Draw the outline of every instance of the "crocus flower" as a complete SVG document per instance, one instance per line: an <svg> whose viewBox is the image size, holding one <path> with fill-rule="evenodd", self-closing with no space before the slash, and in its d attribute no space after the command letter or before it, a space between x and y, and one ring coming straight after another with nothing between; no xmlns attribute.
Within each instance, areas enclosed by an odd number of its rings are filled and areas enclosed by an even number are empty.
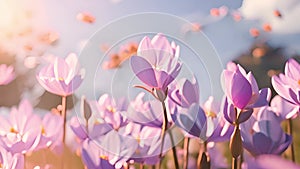
<svg viewBox="0 0 300 169"><path fill-rule="evenodd" d="M123 117L123 112L127 110L127 104L125 100L123 99L115 100L110 96L107 94L103 94L99 99L98 101L91 101L91 106L92 108L95 112L95 117L99 122L100 123L104 122L105 123L108 125L110 125L112 129L119 130L117 129L127 124L126 118Z"/></svg>
<svg viewBox="0 0 300 169"><path fill-rule="evenodd" d="M40 117L32 113L32 106L27 100L23 100L20 104L18 108L12 108L9 118L0 117L1 124L0 125L0 144L9 151L13 153L25 153L34 150L38 144L40 140L41 134L41 121Z"/></svg>
<svg viewBox="0 0 300 169"><path fill-rule="evenodd" d="M8 66L5 64L1 64L0 67L0 85L5 85L11 82L15 77L14 68L12 66Z"/></svg>
<svg viewBox="0 0 300 169"><path fill-rule="evenodd" d="M152 40L146 36L140 43L137 50L137 56L132 56L130 61L131 63L131 67L136 76L147 86L143 87L146 88L151 92L154 88L154 94L160 101L164 101L167 92L167 88L170 83L176 78L179 73L181 69L182 64L178 61L179 55L179 46L173 42L170 44L166 37L161 34L157 34Z"/></svg>
<svg viewBox="0 0 300 169"><path fill-rule="evenodd" d="M161 135L161 128L157 127L144 126L136 123L129 123L126 127L125 133L123 133L125 137L131 138L137 141L138 146L134 153L129 160L133 160L136 163L141 163L145 164L152 165L156 164L160 159L159 154L160 154L161 144L160 133ZM165 149L167 148L169 147L165 147ZM169 139L169 137L166 138Z"/></svg>
<svg viewBox="0 0 300 169"><path fill-rule="evenodd" d="M272 99L271 103L271 107L272 109L277 115L281 120L282 121L286 119L292 119L297 117L299 109L299 107L289 102L281 97L282 96L277 95Z"/></svg>
<svg viewBox="0 0 300 169"><path fill-rule="evenodd" d="M67 96L73 93L80 85L83 80L84 73L83 69L81 69L76 55L72 53L73 54L70 54L64 59L57 57L54 59L53 63L50 63L49 65L42 68L37 75L37 79L39 83L43 86L44 89L51 93L62 96Z"/></svg>
<svg viewBox="0 0 300 169"><path fill-rule="evenodd" d="M293 104L298 106L299 108L300 104L300 91L299 93L300 87L300 66L298 62L293 59L289 59L286 64L285 67L284 74L279 74L279 76L273 76L272 79L272 84L275 90L279 95Z"/></svg>
<svg viewBox="0 0 300 169"><path fill-rule="evenodd" d="M244 123L240 124L241 130L241 134L243 143L243 147L249 151L253 156L257 156L263 154L272 154L279 155L285 151L292 142L292 137L284 133L277 118L275 113L271 111L268 107L261 107L257 115L252 115L249 120Z"/></svg>
<svg viewBox="0 0 300 169"><path fill-rule="evenodd" d="M2 147L0 147L0 168L3 169L23 169L24 167L24 157L23 155L19 153L13 154Z"/></svg>
<svg viewBox="0 0 300 169"><path fill-rule="evenodd" d="M187 108L191 106L194 103L199 104L199 96L200 96L198 83L196 79L195 78L191 81L184 78L180 80L179 81L176 85L177 86L172 86L172 88L170 88L169 97L172 101L178 105L183 108Z"/></svg>
<svg viewBox="0 0 300 169"><path fill-rule="evenodd" d="M136 123L137 123L148 126L161 128L163 123L163 118L162 116L163 112L161 104L158 100L144 101L144 99L145 93L139 93L134 101L133 101L129 104L127 112L126 110L123 115L130 120Z"/></svg>
<svg viewBox="0 0 300 169"><path fill-rule="evenodd" d="M168 104L168 108L172 118L175 124L189 134L193 136L201 139L207 141L220 141L224 139L228 139L231 134L233 129L224 119L221 113L219 113L219 108L214 104L212 96L205 104L206 112L200 107L199 102L199 89L197 81L194 78L192 82L186 79L181 79L175 88L170 88L170 91Z"/></svg>
<svg viewBox="0 0 300 169"><path fill-rule="evenodd" d="M227 69L223 71L222 77L223 87L226 97L223 105L224 111L223 109L224 116L228 122L233 123L237 122L240 123L248 119L251 115L253 111L253 108L260 107L268 104L268 102L270 95L270 89L266 88L259 90L257 83L254 77L250 71L247 75L245 70L241 66L231 62L227 64ZM236 112L238 108L240 113Z"/></svg>

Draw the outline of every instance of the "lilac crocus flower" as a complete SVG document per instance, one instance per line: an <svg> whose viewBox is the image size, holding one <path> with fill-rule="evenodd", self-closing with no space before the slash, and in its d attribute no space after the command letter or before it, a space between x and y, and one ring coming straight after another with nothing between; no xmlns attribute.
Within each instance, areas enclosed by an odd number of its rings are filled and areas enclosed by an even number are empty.
<svg viewBox="0 0 300 169"><path fill-rule="evenodd" d="M295 60L293 59L289 59L286 63L284 73L286 74L279 74L279 76L273 76L272 79L272 84L275 90L279 95L293 104L298 106L299 108L300 104L300 78L300 67L299 63Z"/></svg>
<svg viewBox="0 0 300 169"><path fill-rule="evenodd" d="M123 112L127 110L127 104L125 100L125 99L114 100L112 97L107 94L103 94L99 99L98 101L94 102L91 101L91 106L93 110L94 108L95 114L95 118L101 123L103 122L111 126L111 128L117 130L121 127L127 124L127 122L126 118L123 117Z"/></svg>
<svg viewBox="0 0 300 169"><path fill-rule="evenodd" d="M247 74L245 70L241 66L231 62L227 64L227 69L223 71L222 77L223 87L226 97L224 101L223 108L224 116L228 122L233 123L240 123L247 120L251 115L253 111L253 108L259 107L267 105L270 95L270 88L264 88L259 91L257 83L251 72ZM241 112L237 112L238 109Z"/></svg>
<svg viewBox="0 0 300 169"><path fill-rule="evenodd" d="M128 109L128 110L123 113L124 116L133 122L148 126L161 128L163 123L163 118L162 116L163 114L161 106L161 103L157 100L144 101L145 93L142 92L137 95L136 99L129 104Z"/></svg>
<svg viewBox="0 0 300 169"><path fill-rule="evenodd" d="M146 85L144 88L151 92L155 89L153 94L161 101L164 101L167 91L168 85L176 78L179 73L181 69L182 64L178 61L179 55L179 46L174 43L175 42L170 43L165 36L161 34L157 34L152 40L146 36L140 43L138 47L137 54L139 56L132 56L130 61L131 63L131 67L136 76Z"/></svg>
<svg viewBox="0 0 300 169"><path fill-rule="evenodd" d="M24 157L23 155L19 153L13 154L2 147L0 147L0 168L3 169L23 169L24 167Z"/></svg>
<svg viewBox="0 0 300 169"><path fill-rule="evenodd" d="M159 154L160 154L161 144L160 133L161 135L161 128L157 127L144 126L136 123L129 123L126 127L125 134L124 136L131 138L135 140L138 146L135 151L134 153L129 160L133 160L136 163L141 163L145 164L152 165L156 164L160 159ZM169 138L168 136L167 139Z"/></svg>
<svg viewBox="0 0 300 169"><path fill-rule="evenodd" d="M271 111L268 107L262 107L256 115L253 114L249 119L249 120L244 123L240 124L241 130L241 134L243 143L243 147L249 151L253 156L257 156L263 154L272 154L279 155L285 151L292 142L292 137L284 133L282 129L275 113Z"/></svg>
<svg viewBox="0 0 300 169"><path fill-rule="evenodd" d="M14 80L15 76L14 69L12 66L8 66L5 64L1 64L0 67L0 85L5 85L9 83L13 80Z"/></svg>
<svg viewBox="0 0 300 169"><path fill-rule="evenodd" d="M38 144L40 140L41 134L41 121L40 117L32 113L32 106L27 100L23 100L19 105L18 109L16 108L12 108L9 118L0 117L1 124L0 125L0 144L9 151L13 153L26 153L27 151L31 151L35 149Z"/></svg>
<svg viewBox="0 0 300 169"><path fill-rule="evenodd" d="M168 106L172 119L176 125L192 136L199 138L206 141L220 141L224 139L227 140L232 133L233 129L224 119L221 113L219 113L219 108L214 104L212 96L205 104L206 112L201 108L199 104L199 90L197 81L193 78L193 82L185 79L181 79L175 88L170 88L170 90Z"/></svg>
<svg viewBox="0 0 300 169"><path fill-rule="evenodd" d="M37 79L44 89L51 93L62 96L67 96L73 93L80 85L83 80L84 72L84 70L80 68L80 66L76 55L72 53L71 53L64 59L57 57L54 59L53 63L50 63L49 65L42 68L37 75Z"/></svg>
<svg viewBox="0 0 300 169"><path fill-rule="evenodd" d="M271 107L272 109L277 115L281 120L282 121L288 119L293 119L297 117L298 115L299 107L289 102L281 97L282 96L277 95L272 99L271 103Z"/></svg>

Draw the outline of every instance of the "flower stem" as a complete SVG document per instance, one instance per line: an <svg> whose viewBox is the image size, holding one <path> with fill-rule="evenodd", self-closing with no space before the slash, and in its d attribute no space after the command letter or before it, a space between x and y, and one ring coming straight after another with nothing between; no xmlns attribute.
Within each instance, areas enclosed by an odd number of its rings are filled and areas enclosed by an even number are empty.
<svg viewBox="0 0 300 169"><path fill-rule="evenodd" d="M206 140L203 144L203 148L202 146L199 150L197 162L197 168L200 169L205 169L210 168L210 163L207 151L207 143Z"/></svg>
<svg viewBox="0 0 300 169"><path fill-rule="evenodd" d="M238 167L238 158L233 157L232 160L232 169L237 169Z"/></svg>
<svg viewBox="0 0 300 169"><path fill-rule="evenodd" d="M62 96L62 109L61 114L63 118L63 143L65 143L66 129L66 103L67 99L66 96Z"/></svg>
<svg viewBox="0 0 300 169"><path fill-rule="evenodd" d="M163 115L164 121L163 121L161 137L162 139L160 154L160 158L161 158L163 153L163 149L165 138L166 132L168 129L168 124L167 113L166 109L165 102L160 102L162 103L163 111ZM179 166L177 156L176 149L172 133L173 132L169 131L167 132L169 133L172 146L172 150L174 159L175 167L177 169L179 169ZM161 164L162 160L160 160L159 168L161 168Z"/></svg>
<svg viewBox="0 0 300 169"><path fill-rule="evenodd" d="M172 146L173 157L174 159L175 168L178 169L179 169L179 165L177 155L176 148L176 144L175 146L173 135L171 130L169 130L168 133L169 133Z"/></svg>
<svg viewBox="0 0 300 169"><path fill-rule="evenodd" d="M293 136L293 126L292 119L288 119L288 132L293 139L294 139ZM292 140L290 147L291 145L291 158L293 162L295 162L295 158L294 145Z"/></svg>
<svg viewBox="0 0 300 169"><path fill-rule="evenodd" d="M185 137L184 140L184 157L183 161L184 159L183 164L183 169L187 169L188 168L188 164L189 150L189 146L190 138L189 137Z"/></svg>
<svg viewBox="0 0 300 169"><path fill-rule="evenodd" d="M160 153L159 157L161 158L163 153L163 149L165 137L165 133L167 129L168 122L167 117L166 107L164 102L162 102L163 112L163 117L164 119L162 127L161 138L162 140Z"/></svg>
<svg viewBox="0 0 300 169"><path fill-rule="evenodd" d="M142 163L140 163L139 167L140 169L144 169L144 164Z"/></svg>

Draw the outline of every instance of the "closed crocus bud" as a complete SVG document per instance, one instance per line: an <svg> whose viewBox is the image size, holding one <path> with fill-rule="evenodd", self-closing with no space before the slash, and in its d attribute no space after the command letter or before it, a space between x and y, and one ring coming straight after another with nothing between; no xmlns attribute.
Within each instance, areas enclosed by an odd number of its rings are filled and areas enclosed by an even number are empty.
<svg viewBox="0 0 300 169"><path fill-rule="evenodd" d="M90 106L88 102L87 102L85 97L83 95L81 103L81 112L83 113L84 117L86 120L87 121L89 120L92 114L92 111Z"/></svg>
<svg viewBox="0 0 300 169"><path fill-rule="evenodd" d="M231 62L227 64L227 69L223 71L222 77L223 87L226 97L225 101L223 105L223 110L224 116L228 122L232 123L241 123L247 120L251 115L253 111L253 108L261 107L267 105L269 101L271 93L269 88L264 88L259 90L257 83L254 77L251 72L247 73L241 66Z"/></svg>

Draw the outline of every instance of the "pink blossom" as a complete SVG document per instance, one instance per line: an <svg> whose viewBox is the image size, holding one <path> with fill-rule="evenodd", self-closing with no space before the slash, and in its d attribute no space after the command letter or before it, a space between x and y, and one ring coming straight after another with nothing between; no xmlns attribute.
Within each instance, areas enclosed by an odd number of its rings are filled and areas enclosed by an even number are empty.
<svg viewBox="0 0 300 169"><path fill-rule="evenodd" d="M1 146L2 146L8 150L13 153L25 153L34 150L39 142L41 135L41 121L40 117L32 113L33 110L31 104L27 100L23 100L20 104L18 108L12 108L9 118L6 118L0 115L0 142Z"/></svg>
<svg viewBox="0 0 300 169"><path fill-rule="evenodd" d="M80 66L78 62L78 60L75 54L71 53L64 59L57 57L54 60L54 62L42 68L38 74L37 75L37 79L40 84L44 87L44 89L51 93L62 96L67 96L72 94L80 85L83 80L84 74L84 70L80 68Z"/></svg>

